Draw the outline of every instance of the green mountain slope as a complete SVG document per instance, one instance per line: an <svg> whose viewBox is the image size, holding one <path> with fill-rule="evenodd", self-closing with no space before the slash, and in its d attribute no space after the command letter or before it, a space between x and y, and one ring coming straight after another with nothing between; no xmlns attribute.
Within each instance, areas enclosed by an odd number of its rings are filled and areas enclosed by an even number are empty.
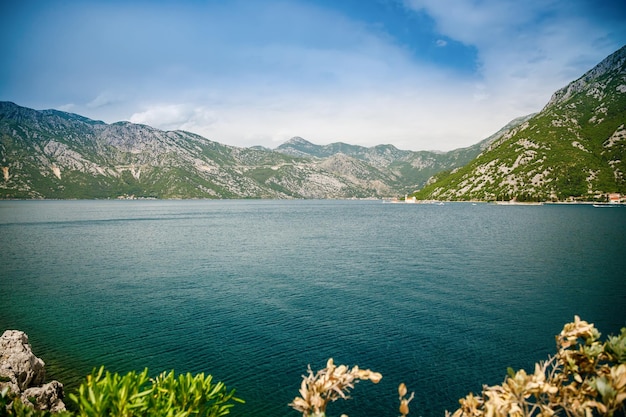
<svg viewBox="0 0 626 417"><path fill-rule="evenodd" d="M108 124L87 119L77 115L55 111L37 111L6 102L0 104L0 165L3 175L0 179L0 198L112 198L124 195L165 198L285 198L293 195L263 183L253 175L246 175L251 167L280 167L286 164L298 164L298 159L272 152L240 149L219 144L192 133L180 131L166 132L146 126L123 122Z"/></svg>
<svg viewBox="0 0 626 417"><path fill-rule="evenodd" d="M430 180L428 185L415 194L418 199L461 200L517 200L548 201L572 199L581 200L605 200L608 193L626 194L626 183L624 177L626 170L626 47L623 47L577 80L555 93L541 112L495 141L472 162L459 169L441 173Z"/></svg>

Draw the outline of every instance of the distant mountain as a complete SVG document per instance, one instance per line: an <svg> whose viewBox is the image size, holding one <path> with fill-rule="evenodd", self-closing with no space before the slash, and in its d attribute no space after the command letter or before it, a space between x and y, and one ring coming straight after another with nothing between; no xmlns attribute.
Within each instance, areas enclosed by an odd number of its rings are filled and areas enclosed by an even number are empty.
<svg viewBox="0 0 626 417"><path fill-rule="evenodd" d="M537 200L541 201L575 199L580 200L605 200L608 193L626 193L626 46L608 57L580 78L554 93L551 99L541 112L492 142L476 159L461 168L440 173L430 180L428 185L414 195L421 199L466 200Z"/></svg>
<svg viewBox="0 0 626 417"><path fill-rule="evenodd" d="M146 197L180 198L211 197L215 198L261 196L281 197L281 193L254 180L253 175L240 175L251 163L255 166L293 164L295 159L269 152L249 151L228 147L187 132L164 132L147 126L123 122L111 124L95 121L73 114L51 110L37 111L5 102L0 104L0 163L3 173L0 183L0 196L7 198L103 198L130 195Z"/></svg>
<svg viewBox="0 0 626 417"><path fill-rule="evenodd" d="M152 198L375 198L401 195L418 189L430 177L441 170L457 168L470 161L491 141L496 139L507 130L474 146L445 153L401 151L391 145L384 145L368 148L340 143L322 146L315 145L301 138L294 138L273 151L263 147L241 148L224 145L186 131L162 131L149 126L123 122L108 124L78 115L55 110L39 111L0 101L0 198L115 198L121 196Z"/></svg>
<svg viewBox="0 0 626 417"><path fill-rule="evenodd" d="M276 152L296 157L320 159L335 158L339 155L364 162L388 174L398 182L398 193L412 192L416 189L421 187L436 173L461 167L470 162L484 150L489 144L503 136L513 128L528 120L532 115L528 115L513 120L493 135L472 146L445 152L399 150L393 145L380 145L372 147L365 147L338 142L325 145L316 145L300 137L295 137L276 148Z"/></svg>

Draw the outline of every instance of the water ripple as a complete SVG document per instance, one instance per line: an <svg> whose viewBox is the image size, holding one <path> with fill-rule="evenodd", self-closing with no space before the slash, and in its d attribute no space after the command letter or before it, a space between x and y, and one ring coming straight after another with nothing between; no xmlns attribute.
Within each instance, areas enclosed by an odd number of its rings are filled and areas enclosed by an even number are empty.
<svg viewBox="0 0 626 417"><path fill-rule="evenodd" d="M140 370L147 366L154 373L171 369L181 372L207 372L236 390L247 404L234 407L232 416L296 416L286 405L297 393L301 377L309 363L316 370L328 360L377 369L385 376L379 385L360 383L350 403L335 404L333 410L353 416L391 415L397 407L395 389L401 380L417 393L415 403L421 417L442 416L444 410L456 407L458 398L487 384L500 383L508 367L527 367L554 350L554 334L576 314L596 323L606 335L626 325L623 306L626 288L619 272L626 269L626 248L620 244L626 232L625 211L553 206L509 210L487 205L412 206L342 201L102 202L1 202L3 217L0 221L0 288L3 304L0 326L28 331L35 351L46 360L49 377L59 378L71 388L94 367L103 364L114 371Z"/></svg>

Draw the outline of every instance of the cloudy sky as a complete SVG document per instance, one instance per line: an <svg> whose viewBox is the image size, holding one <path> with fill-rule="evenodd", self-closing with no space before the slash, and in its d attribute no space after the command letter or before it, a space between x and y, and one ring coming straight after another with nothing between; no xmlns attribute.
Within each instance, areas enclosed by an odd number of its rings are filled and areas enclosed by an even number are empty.
<svg viewBox="0 0 626 417"><path fill-rule="evenodd" d="M38 109L56 108L110 123L126 120L167 130L184 129L225 144L240 146L262 145L272 148L296 135L320 145L338 141L366 146L391 143L403 150L447 150L469 146L493 133L513 118L541 110L553 93L626 44L626 2L622 0L149 0L4 1L0 7L0 39L3 45L0 72L0 100Z"/></svg>

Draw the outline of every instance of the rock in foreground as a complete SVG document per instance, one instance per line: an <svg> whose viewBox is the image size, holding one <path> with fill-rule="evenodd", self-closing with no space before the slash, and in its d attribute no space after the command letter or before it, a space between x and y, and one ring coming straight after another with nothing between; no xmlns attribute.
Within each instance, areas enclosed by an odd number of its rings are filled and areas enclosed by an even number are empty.
<svg viewBox="0 0 626 417"><path fill-rule="evenodd" d="M63 385L57 381L45 382L45 372L43 360L34 355L28 342L28 337L24 332L16 330L6 330L0 338L0 392L8 387L11 397L19 397L24 404L32 404L35 409L57 412L65 410L65 405L63 401Z"/></svg>

